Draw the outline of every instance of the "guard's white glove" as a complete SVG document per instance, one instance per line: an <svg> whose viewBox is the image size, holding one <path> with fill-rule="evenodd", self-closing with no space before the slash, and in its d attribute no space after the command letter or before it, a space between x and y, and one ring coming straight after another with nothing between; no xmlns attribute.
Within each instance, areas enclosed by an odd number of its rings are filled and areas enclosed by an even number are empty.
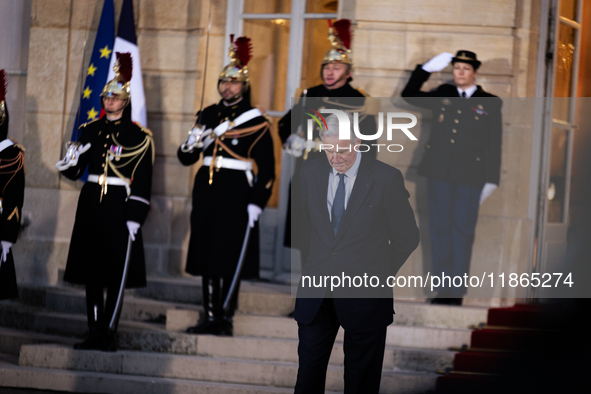
<svg viewBox="0 0 591 394"><path fill-rule="evenodd" d="M454 56L452 53L444 52L436 56L431 59L422 66L422 69L427 72L431 73L435 72L439 72L446 68L450 63Z"/></svg>
<svg viewBox="0 0 591 394"><path fill-rule="evenodd" d="M486 183L483 188L481 193L480 200L480 205L491 195L498 186L496 184L490 183Z"/></svg>
<svg viewBox="0 0 591 394"><path fill-rule="evenodd" d="M130 238L131 236L132 241L135 241L135 236L137 233L140 227L140 224L136 222L132 221L127 221L126 224L128 228L129 234Z"/></svg>
<svg viewBox="0 0 591 394"><path fill-rule="evenodd" d="M73 166L77 165L80 156L84 153L90 149L91 145L92 144L88 143L84 145L72 144L69 146L63 159L57 162L55 166L59 171L63 171Z"/></svg>
<svg viewBox="0 0 591 394"><path fill-rule="evenodd" d="M284 144L285 151L295 157L301 157L306 146L306 140L298 135L292 133L288 138Z"/></svg>
<svg viewBox="0 0 591 394"><path fill-rule="evenodd" d="M252 229L255 225L255 223L258 219L262 211L262 210L258 205L254 204L249 204L247 208L249 219L249 225Z"/></svg>
<svg viewBox="0 0 591 394"><path fill-rule="evenodd" d="M203 147L203 143L200 137L201 137L205 129L205 126L199 126L195 125L190 131L187 139L181 146L181 151L188 152L192 150L196 147L201 148Z"/></svg>
<svg viewBox="0 0 591 394"><path fill-rule="evenodd" d="M1 262L5 262L7 259L8 254L10 251L11 246L12 248L13 243L6 241L2 241L0 242L2 250L2 255L0 260L0 264Z"/></svg>

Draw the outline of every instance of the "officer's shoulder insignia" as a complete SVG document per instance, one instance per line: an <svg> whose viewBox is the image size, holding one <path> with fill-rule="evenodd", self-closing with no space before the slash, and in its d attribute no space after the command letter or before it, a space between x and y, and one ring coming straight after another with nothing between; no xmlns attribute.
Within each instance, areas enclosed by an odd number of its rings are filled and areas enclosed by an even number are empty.
<svg viewBox="0 0 591 394"><path fill-rule="evenodd" d="M444 98L442 101L443 104L446 105L450 105L451 103L451 102L448 98Z"/></svg>
<svg viewBox="0 0 591 394"><path fill-rule="evenodd" d="M22 152L26 152L26 151L25 147L17 142L14 138L10 137L10 139L13 143L14 144L13 146L18 149L22 151Z"/></svg>
<svg viewBox="0 0 591 394"><path fill-rule="evenodd" d="M141 127L141 130L148 135L148 136L153 137L153 133L147 128Z"/></svg>
<svg viewBox="0 0 591 394"><path fill-rule="evenodd" d="M364 96L366 97L370 97L370 95L362 89L360 88L356 88L356 90Z"/></svg>
<svg viewBox="0 0 591 394"><path fill-rule="evenodd" d="M101 119L97 119L93 120L89 122L84 123L79 126L79 130L80 129L87 127L87 126L96 122L100 120Z"/></svg>
<svg viewBox="0 0 591 394"><path fill-rule="evenodd" d="M482 110L483 108L483 106L479 104L477 107L478 107L478 109Z"/></svg>

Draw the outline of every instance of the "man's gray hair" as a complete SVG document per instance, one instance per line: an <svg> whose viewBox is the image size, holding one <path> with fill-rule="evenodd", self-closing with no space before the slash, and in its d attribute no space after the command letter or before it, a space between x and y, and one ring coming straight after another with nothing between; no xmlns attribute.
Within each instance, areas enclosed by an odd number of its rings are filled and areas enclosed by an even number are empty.
<svg viewBox="0 0 591 394"><path fill-rule="evenodd" d="M322 139L326 137L339 137L339 123L338 118L335 114L331 114L325 118L327 126L326 130L322 129L320 132L320 138ZM344 112L349 120L349 140L353 142L356 138L353 129L353 116L348 112Z"/></svg>

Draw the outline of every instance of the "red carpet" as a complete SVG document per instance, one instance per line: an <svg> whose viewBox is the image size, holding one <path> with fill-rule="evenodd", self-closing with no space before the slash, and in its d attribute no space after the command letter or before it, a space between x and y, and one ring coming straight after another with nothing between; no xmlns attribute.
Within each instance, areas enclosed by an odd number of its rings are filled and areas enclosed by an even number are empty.
<svg viewBox="0 0 591 394"><path fill-rule="evenodd" d="M488 313L487 325L492 327L472 331L469 350L461 352L455 355L452 373L438 377L436 389L437 393L496 393L500 392L504 394L528 388L511 383L522 374L530 376L536 365L536 355L545 348L545 344L552 343L557 333L548 327L558 327L554 318L544 306L519 304L509 308L491 308Z"/></svg>

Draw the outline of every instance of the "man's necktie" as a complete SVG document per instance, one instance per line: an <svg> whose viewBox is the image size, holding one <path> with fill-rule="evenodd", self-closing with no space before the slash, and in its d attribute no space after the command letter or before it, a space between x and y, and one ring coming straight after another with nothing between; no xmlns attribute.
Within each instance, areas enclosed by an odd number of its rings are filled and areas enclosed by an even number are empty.
<svg viewBox="0 0 591 394"><path fill-rule="evenodd" d="M464 91L462 91L462 97L466 98L464 97L466 97L466 92Z"/></svg>
<svg viewBox="0 0 591 394"><path fill-rule="evenodd" d="M333 202L332 209L332 224L334 235L336 236L339 226L345 211L345 185L344 180L345 174L341 174L337 174L340 178L339 182Z"/></svg>

